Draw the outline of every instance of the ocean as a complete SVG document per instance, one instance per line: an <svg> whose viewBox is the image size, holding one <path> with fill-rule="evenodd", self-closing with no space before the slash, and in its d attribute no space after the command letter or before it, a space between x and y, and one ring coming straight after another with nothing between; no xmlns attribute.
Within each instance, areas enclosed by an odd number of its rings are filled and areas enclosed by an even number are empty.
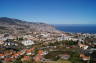
<svg viewBox="0 0 96 63"><path fill-rule="evenodd" d="M83 25L79 24L70 25L72 24L68 25L70 24L66 25L68 24L59 25L61 24L57 24L53 26L57 27L55 28L57 29L65 32L78 33L96 33L96 25L89 24L91 25L87 24L88 25L83 24L81 24Z"/></svg>

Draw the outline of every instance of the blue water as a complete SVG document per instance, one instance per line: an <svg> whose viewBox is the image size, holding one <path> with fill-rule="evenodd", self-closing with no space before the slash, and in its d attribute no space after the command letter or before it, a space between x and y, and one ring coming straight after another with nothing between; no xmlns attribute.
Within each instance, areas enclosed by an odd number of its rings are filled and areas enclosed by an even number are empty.
<svg viewBox="0 0 96 63"><path fill-rule="evenodd" d="M96 25L55 25L55 27L59 30L66 32L79 33L96 33Z"/></svg>

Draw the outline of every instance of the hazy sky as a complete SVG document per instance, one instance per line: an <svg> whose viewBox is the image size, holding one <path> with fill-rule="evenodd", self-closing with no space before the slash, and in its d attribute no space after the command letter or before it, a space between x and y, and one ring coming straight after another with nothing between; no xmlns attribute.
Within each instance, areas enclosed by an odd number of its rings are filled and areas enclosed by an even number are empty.
<svg viewBox="0 0 96 63"><path fill-rule="evenodd" d="M96 0L0 0L0 17L8 17L15 18L23 20L31 21L36 22L44 22L50 24L96 24Z"/></svg>

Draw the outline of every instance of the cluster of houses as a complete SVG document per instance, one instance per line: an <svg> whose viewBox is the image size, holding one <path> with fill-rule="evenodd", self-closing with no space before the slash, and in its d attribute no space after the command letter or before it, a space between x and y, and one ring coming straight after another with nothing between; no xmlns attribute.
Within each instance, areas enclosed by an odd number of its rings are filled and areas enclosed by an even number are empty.
<svg viewBox="0 0 96 63"><path fill-rule="evenodd" d="M14 52L10 52L10 55L8 52L8 55L4 54L1 54L0 52L0 60L3 60L3 62L9 62L14 61L19 58L22 60L20 61L30 61L31 58L31 61L33 57L33 60L37 62L38 61L42 61L40 60L44 57L42 56L46 54L43 50L38 50L37 54L35 56L35 51L34 53L35 49L36 48L31 48L29 49L24 49L20 51L13 53ZM23 56L22 57L22 58L19 57Z"/></svg>
<svg viewBox="0 0 96 63"><path fill-rule="evenodd" d="M73 36L65 35L67 34L62 34L59 38L58 36L58 41L67 40L78 41L82 42L81 41L83 42L84 40L81 39L83 38L74 38L74 34Z"/></svg>
<svg viewBox="0 0 96 63"><path fill-rule="evenodd" d="M79 47L81 48L80 54L80 58L84 61L87 62L91 62L92 60L92 63L95 63L96 61L96 48L91 47L91 46L79 43Z"/></svg>
<svg viewBox="0 0 96 63"><path fill-rule="evenodd" d="M6 48L16 48L20 46L22 47L20 44L20 43L24 46L31 46L36 44L37 41L39 44L40 40L42 42L44 42L44 44L47 44L51 42L52 44L52 42L66 40L79 41L78 45L80 48L81 49L80 58L82 58L82 60L86 61L90 61L91 56L90 54L94 51L96 50L91 48L91 50L89 45L86 45L79 42L84 42L84 40L83 40L84 38L82 40L82 37L76 37L78 38L74 37L74 33L73 36L71 33L71 35L64 33L59 33L55 34L57 33L50 33L46 32L42 33L44 32L39 33L35 32L31 34L29 34L18 36L14 36L6 34L4 35L5 34L0 34L0 47L2 48L4 47L1 47L2 45ZM35 51L35 48L26 49L28 48L24 49L21 50L16 52L11 52L7 54L1 53L0 54L0 60L2 60L6 62L11 61L13 61L22 56L23 56L21 59L21 61L28 61L33 58L34 61L40 61L47 60L49 59L45 59L43 56L47 54L48 54L48 52L41 50L42 48L40 49L39 47L38 50L37 54L33 51ZM19 43L17 39L16 41L18 42L6 41L8 39L16 39L18 37L23 37L23 41L22 39ZM62 58L60 59L69 59L70 57L70 55L68 54L64 54L62 55L58 55ZM90 36L92 34L77 34L78 36L81 35L84 37L86 37ZM48 48L52 49L53 45L52 47L50 46L51 47L46 46L46 47L43 48ZM56 46L53 47L56 48Z"/></svg>

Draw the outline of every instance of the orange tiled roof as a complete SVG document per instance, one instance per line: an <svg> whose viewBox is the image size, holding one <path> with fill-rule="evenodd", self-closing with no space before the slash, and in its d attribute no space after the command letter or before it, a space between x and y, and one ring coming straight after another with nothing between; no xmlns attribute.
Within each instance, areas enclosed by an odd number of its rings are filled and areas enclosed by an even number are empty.
<svg viewBox="0 0 96 63"><path fill-rule="evenodd" d="M90 56L85 56L84 55L83 60L90 60Z"/></svg>
<svg viewBox="0 0 96 63"><path fill-rule="evenodd" d="M26 50L26 53L29 53L33 51L35 49L33 48Z"/></svg>
<svg viewBox="0 0 96 63"><path fill-rule="evenodd" d="M4 56L4 54L0 54L0 56Z"/></svg>
<svg viewBox="0 0 96 63"><path fill-rule="evenodd" d="M24 58L29 58L29 56L24 56Z"/></svg>
<svg viewBox="0 0 96 63"><path fill-rule="evenodd" d="M39 55L43 54L43 50L39 50L38 53Z"/></svg>
<svg viewBox="0 0 96 63"><path fill-rule="evenodd" d="M20 52L17 52L18 55L22 54L21 50Z"/></svg>
<svg viewBox="0 0 96 63"><path fill-rule="evenodd" d="M24 60L30 60L30 57L29 56L25 56L21 59Z"/></svg>
<svg viewBox="0 0 96 63"><path fill-rule="evenodd" d="M17 54L13 54L12 56L18 56L20 54L15 53Z"/></svg>
<svg viewBox="0 0 96 63"><path fill-rule="evenodd" d="M30 50L26 50L26 53L30 53L32 51Z"/></svg>
<svg viewBox="0 0 96 63"><path fill-rule="evenodd" d="M84 54L80 54L80 57L84 57L85 55Z"/></svg>
<svg viewBox="0 0 96 63"><path fill-rule="evenodd" d="M4 58L4 61L8 61L8 62L13 60L11 59L13 58Z"/></svg>

